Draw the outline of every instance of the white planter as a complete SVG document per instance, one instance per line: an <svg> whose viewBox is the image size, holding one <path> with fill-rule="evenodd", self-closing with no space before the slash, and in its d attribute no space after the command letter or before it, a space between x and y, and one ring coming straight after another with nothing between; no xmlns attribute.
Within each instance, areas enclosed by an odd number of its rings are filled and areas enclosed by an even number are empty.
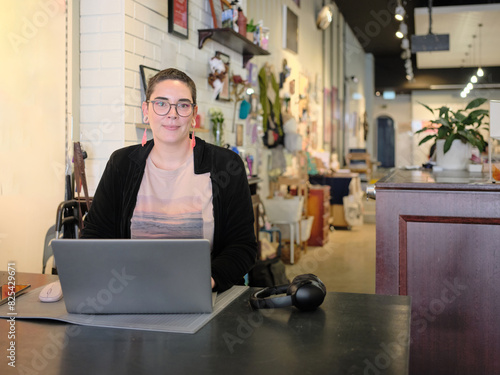
<svg viewBox="0 0 500 375"><path fill-rule="evenodd" d="M469 143L464 143L459 140L454 140L450 148L447 153L443 152L445 140L437 140L436 145L436 164L444 170L466 170L468 166L471 157L472 149Z"/></svg>

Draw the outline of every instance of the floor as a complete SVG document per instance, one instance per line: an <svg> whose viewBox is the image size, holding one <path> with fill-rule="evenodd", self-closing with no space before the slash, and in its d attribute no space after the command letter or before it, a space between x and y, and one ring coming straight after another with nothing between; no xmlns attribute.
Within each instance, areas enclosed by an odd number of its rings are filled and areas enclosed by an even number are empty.
<svg viewBox="0 0 500 375"><path fill-rule="evenodd" d="M355 226L350 230L337 229L330 233L328 243L323 247L308 247L306 253L302 253L300 260L293 265L286 265L287 276L291 280L296 276L301 274L310 273L317 275L326 286L327 291L362 293L375 293L375 223L365 223L360 226Z"/></svg>

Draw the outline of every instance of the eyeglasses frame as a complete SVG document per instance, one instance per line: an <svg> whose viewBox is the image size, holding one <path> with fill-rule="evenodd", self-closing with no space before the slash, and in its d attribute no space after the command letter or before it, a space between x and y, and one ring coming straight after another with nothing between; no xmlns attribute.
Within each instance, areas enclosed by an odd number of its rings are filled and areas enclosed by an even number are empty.
<svg viewBox="0 0 500 375"><path fill-rule="evenodd" d="M194 108L197 104L192 102L187 101L183 101L175 103L171 103L167 101L161 100L146 100L147 103L152 103L153 107L153 110L157 116L167 116L170 112L172 107L176 108L175 109L176 114L180 117L187 117L191 116L194 112ZM192 109L190 114L185 116L179 114L177 106L180 103L190 104ZM164 114L158 114L155 109L155 103L160 101L169 104L169 108L168 111Z"/></svg>

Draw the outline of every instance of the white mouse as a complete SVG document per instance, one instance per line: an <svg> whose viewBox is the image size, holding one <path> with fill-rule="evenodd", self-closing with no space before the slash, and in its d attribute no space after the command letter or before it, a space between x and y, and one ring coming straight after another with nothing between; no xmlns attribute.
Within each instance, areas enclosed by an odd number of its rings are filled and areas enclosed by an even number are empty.
<svg viewBox="0 0 500 375"><path fill-rule="evenodd" d="M45 302L55 302L60 300L63 296L61 286L59 281L57 281L46 285L41 291L39 295L39 297L40 301Z"/></svg>

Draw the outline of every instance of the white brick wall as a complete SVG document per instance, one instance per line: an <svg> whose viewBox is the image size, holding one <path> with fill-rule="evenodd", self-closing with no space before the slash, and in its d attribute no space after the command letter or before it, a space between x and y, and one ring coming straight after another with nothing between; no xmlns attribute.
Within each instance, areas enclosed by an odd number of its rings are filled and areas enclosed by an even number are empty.
<svg viewBox="0 0 500 375"><path fill-rule="evenodd" d="M141 103L141 83L139 65L143 65L157 69L172 67L185 71L197 84L199 113L202 117L204 127L210 128L207 113L210 108L217 107L223 110L226 118L225 140L229 143L235 144L235 137L231 125L235 103L212 100L212 89L208 84L209 60L218 50L230 56L231 72L246 77L246 73L242 66L242 56L226 47L207 39L202 49L198 49L198 29L212 28L210 8L207 0L189 0L189 39L182 39L168 33L168 2L164 0L81 0L81 115L80 122L82 143L89 155L87 162L87 173L90 193L93 194L111 152L121 147L139 143L142 138L143 130L135 125L142 122ZM198 133L199 136L211 142L212 137L210 133ZM242 8L246 11L246 1L242 1ZM153 137L149 131L148 138Z"/></svg>
<svg viewBox="0 0 500 375"><path fill-rule="evenodd" d="M125 33L123 0L82 0L80 4L80 46L81 84L80 139L89 156L86 162L86 168L90 194L93 194L106 163L112 151L123 146L124 140L124 132L123 125L125 117L124 104L124 37Z"/></svg>

